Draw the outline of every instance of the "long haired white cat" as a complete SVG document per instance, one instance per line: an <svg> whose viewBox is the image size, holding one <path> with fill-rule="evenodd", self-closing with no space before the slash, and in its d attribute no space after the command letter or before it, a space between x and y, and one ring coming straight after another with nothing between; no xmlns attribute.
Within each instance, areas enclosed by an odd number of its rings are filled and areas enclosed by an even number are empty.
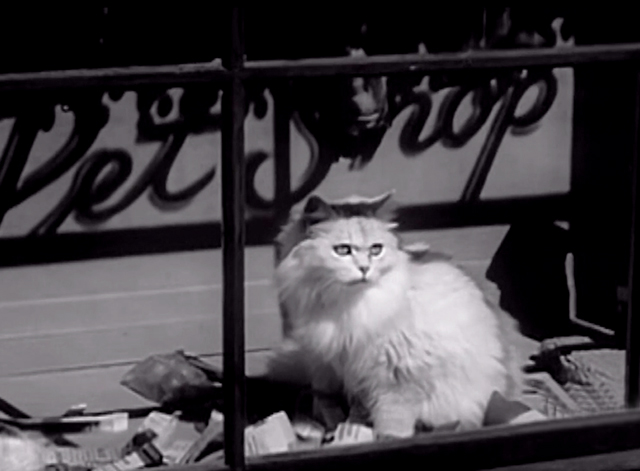
<svg viewBox="0 0 640 471"><path fill-rule="evenodd" d="M377 434L405 437L412 435L417 424L435 427L454 422L465 428L481 427L486 405L494 391L509 397L520 387L519 370L508 342L510 334L516 330L515 322L500 310L490 305L477 285L452 263L444 259L420 257L404 248L392 222L383 214L391 197L390 193L375 198L346 200L339 204L331 204L317 196L309 197L301 218L288 226L280 239L282 259L276 270L276 282L285 317L287 345L279 354L303 365L315 392L344 393L352 403L364 407Z"/></svg>

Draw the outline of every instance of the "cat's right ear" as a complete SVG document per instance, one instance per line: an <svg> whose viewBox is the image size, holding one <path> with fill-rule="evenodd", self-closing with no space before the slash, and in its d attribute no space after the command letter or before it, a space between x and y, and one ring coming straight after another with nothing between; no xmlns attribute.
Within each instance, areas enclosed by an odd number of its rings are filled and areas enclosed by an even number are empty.
<svg viewBox="0 0 640 471"><path fill-rule="evenodd" d="M313 224L332 218L335 214L335 213L330 204L325 201L317 195L312 195L307 201L303 211L304 218L309 225Z"/></svg>
<svg viewBox="0 0 640 471"><path fill-rule="evenodd" d="M372 208L374 216L379 219L386 221L392 221L396 215L397 203L392 199L395 194L395 190L393 189L373 199L370 204ZM396 227L389 227L390 229L394 229ZM389 222L393 226L395 223Z"/></svg>

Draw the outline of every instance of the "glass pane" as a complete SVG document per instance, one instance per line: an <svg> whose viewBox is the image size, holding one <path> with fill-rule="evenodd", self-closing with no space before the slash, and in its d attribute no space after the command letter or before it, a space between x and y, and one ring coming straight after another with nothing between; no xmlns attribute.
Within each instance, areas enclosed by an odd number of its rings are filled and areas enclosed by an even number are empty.
<svg viewBox="0 0 640 471"><path fill-rule="evenodd" d="M624 410L631 188L629 170L634 153L636 75L629 66L609 65L599 67L441 72L417 75L246 80L243 93L244 129L245 198L246 248L237 259L229 251L224 271L223 235L233 238L230 201L223 198L223 185L242 184L222 148L224 87L217 84L3 95L0 128L2 178L0 305L0 425L27 442L25 416L50 417L65 440L54 442L39 426L37 459L101 464L122 458L174 464L223 461L225 412L223 361L225 298L231 324L244 314L246 373L245 454L247 458L435 435L462 436L469 430L495 430L517 424L595 415ZM559 48L638 41L630 12L538 7L484 8L449 4L437 7L342 9L339 15L325 7L247 7L245 28L247 61L403 54L432 55L503 49ZM75 29L67 24L69 12L42 10L41 18L64 20L60 35L44 27L33 37L20 37L25 64L9 53L3 72L215 61L228 44L222 19L212 8L172 8L118 7L77 11L85 20ZM68 412L98 426L72 430ZM15 7L11 17L20 24L31 12ZM244 378L228 389L237 400ZM233 273L240 289L224 288Z"/></svg>
<svg viewBox="0 0 640 471"><path fill-rule="evenodd" d="M255 221L255 251L272 240L276 255L272 300L278 301L283 343L275 328L258 347L280 361L271 375L300 387L298 400L274 403L251 428L252 440L280 435L281 441L269 452L255 444L253 455L413 436L600 414L624 409L624 309L615 297L626 281L629 197L622 170L630 161L623 158L602 172L604 146L603 115L593 111L595 105L619 109L626 97L633 96L633 74L611 76L610 71L539 68L535 70L436 73L425 76L303 78L248 86L249 100L257 100L247 119L248 147L257 151L247 153L247 206ZM262 36L247 27L248 60L402 53L437 53L520 48L572 48L584 20L562 10L537 11L481 8L447 37L415 31L406 11L341 18L334 38L343 48L320 42L305 50L313 27L301 20L290 48L267 48ZM632 103L619 121L620 151L630 160ZM592 208L600 198L621 208L608 213L615 222L595 229ZM607 252L593 254L594 239L605 235L617 252L613 262ZM397 250L411 261L401 281L390 276L401 262L390 254ZM247 338L264 334L267 316L255 309L261 325L253 333L248 319ZM456 24L459 14L443 11L429 20ZM392 204L396 229L385 225L387 202ZM305 373L298 368L303 357L312 364ZM251 41L265 50L252 56ZM596 181L616 192L605 196ZM594 277L605 266L607 276ZM408 34L387 34L405 28Z"/></svg>

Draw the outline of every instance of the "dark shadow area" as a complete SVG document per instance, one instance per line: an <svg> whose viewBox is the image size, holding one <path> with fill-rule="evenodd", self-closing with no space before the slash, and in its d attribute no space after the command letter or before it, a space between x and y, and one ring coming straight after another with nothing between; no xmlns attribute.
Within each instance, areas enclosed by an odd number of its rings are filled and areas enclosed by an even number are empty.
<svg viewBox="0 0 640 471"><path fill-rule="evenodd" d="M531 338L541 341L547 338L572 334L572 327L569 321L569 295L565 270L565 261L569 248L569 236L566 230L559 227L551 221L530 221L517 223L512 225L495 255L486 273L487 278L497 284L501 292L500 306L518 320L523 334Z"/></svg>
<svg viewBox="0 0 640 471"><path fill-rule="evenodd" d="M571 185L572 190L571 211L571 246L575 257L576 309L580 318L615 331L617 344L625 345L628 303L618 295L628 284L632 201L631 192L631 167L634 157L634 139L638 131L634 97L637 92L637 66L630 64L612 64L606 67L588 66L575 68L575 94L574 98ZM576 17L575 28L576 45L610 44L640 41L640 33L632 17L630 7L622 6L614 8L587 7Z"/></svg>
<svg viewBox="0 0 640 471"><path fill-rule="evenodd" d="M366 6L342 4L337 15L334 8L323 4L278 4L251 2L244 11L247 60L294 59L306 57L335 57L347 55L347 48L363 48L368 55L417 53L421 41L430 53L457 52L484 47L492 48L549 47L556 43L550 22L557 16L572 18L563 29L563 35L569 35L574 16L581 10L555 5L473 6L457 2L420 4L398 8L372 4ZM13 72L118 66L209 62L222 56L228 44L225 34L228 24L225 2L210 2L179 4L119 4L97 5L31 4L11 2L1 5L0 10L5 25L0 34L5 53L0 72Z"/></svg>
<svg viewBox="0 0 640 471"><path fill-rule="evenodd" d="M208 62L219 57L224 46L225 5L221 2L151 5L146 4L122 3L106 6L91 4L28 3L4 2L0 9L4 24L0 36L4 52L0 73L139 65L154 65L197 62Z"/></svg>

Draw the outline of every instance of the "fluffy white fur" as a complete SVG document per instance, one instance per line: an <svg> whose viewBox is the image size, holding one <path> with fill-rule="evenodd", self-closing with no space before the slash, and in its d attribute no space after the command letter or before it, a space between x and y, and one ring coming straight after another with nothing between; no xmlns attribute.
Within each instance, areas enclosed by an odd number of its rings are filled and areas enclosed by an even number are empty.
<svg viewBox="0 0 640 471"><path fill-rule="evenodd" d="M518 366L513 364L506 339L515 326L489 305L478 286L454 265L446 261L419 262L403 249L390 223L373 217L343 217L335 216L310 225L303 240L290 249L276 269L276 280L281 303L286 309L291 327L289 337L272 366L272 371L290 369L290 379L308 378L316 390L331 393L346 393L352 403L364 406L377 433L385 435L411 436L418 421L430 427L457 421L464 427L473 428L481 425L488 400L493 392L497 391L509 396L517 382ZM347 243L352 251L348 254L338 254L335 247ZM380 254L371 248L383 245Z"/></svg>

